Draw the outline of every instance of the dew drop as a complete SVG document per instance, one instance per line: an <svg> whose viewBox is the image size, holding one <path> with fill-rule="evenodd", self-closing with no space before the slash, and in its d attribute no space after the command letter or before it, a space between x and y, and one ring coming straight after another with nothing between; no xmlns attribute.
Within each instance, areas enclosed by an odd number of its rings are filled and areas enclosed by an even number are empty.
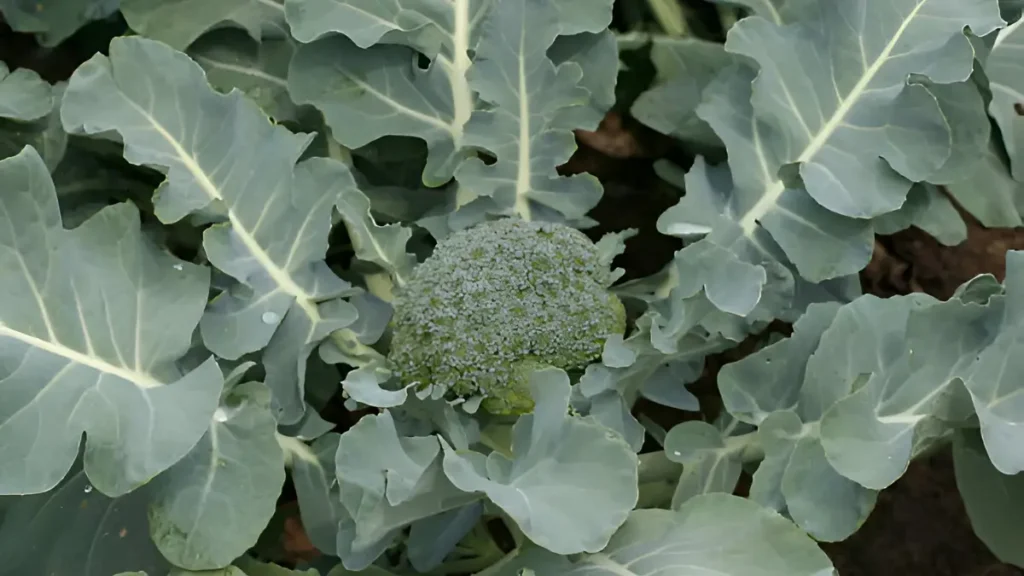
<svg viewBox="0 0 1024 576"><path fill-rule="evenodd" d="M262 316L262 323L270 325L278 322L279 318L278 314L271 312L265 312Z"/></svg>
<svg viewBox="0 0 1024 576"><path fill-rule="evenodd" d="M228 419L228 414L223 408L219 407L215 411L213 417L217 422L226 422Z"/></svg>
<svg viewBox="0 0 1024 576"><path fill-rule="evenodd" d="M93 490L93 486L88 484L84 487L84 493L86 493L87 494L92 492Z"/></svg>
<svg viewBox="0 0 1024 576"><path fill-rule="evenodd" d="M179 263L172 266L177 271L182 271L183 269L183 265Z"/></svg>
<svg viewBox="0 0 1024 576"><path fill-rule="evenodd" d="M679 451L675 451L672 453L676 456L681 456L681 452Z"/></svg>

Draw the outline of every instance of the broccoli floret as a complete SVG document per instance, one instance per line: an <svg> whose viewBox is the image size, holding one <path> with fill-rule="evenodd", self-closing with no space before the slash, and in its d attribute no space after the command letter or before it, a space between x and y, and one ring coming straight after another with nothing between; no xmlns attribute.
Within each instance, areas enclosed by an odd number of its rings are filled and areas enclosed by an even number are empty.
<svg viewBox="0 0 1024 576"><path fill-rule="evenodd" d="M615 280L610 267L602 261L595 245L581 232L569 226L508 218L483 223L456 233L439 242L431 256L415 269L412 279L396 294L393 338L389 359L404 385L439 386L451 397L464 398L483 397L481 408L493 414L522 414L533 409L527 380L534 369L549 366L568 370L580 369L600 357L606 337L625 332L626 317L622 302L606 289Z"/></svg>

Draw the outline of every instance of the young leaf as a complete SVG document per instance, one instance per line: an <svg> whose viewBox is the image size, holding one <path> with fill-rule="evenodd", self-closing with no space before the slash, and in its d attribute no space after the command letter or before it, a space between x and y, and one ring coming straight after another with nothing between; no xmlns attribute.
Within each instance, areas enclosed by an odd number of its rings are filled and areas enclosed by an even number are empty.
<svg viewBox="0 0 1024 576"><path fill-rule="evenodd" d="M389 411L378 415L365 417L341 436L336 457L336 472L340 488L341 500L345 513L338 536L337 551L347 569L360 571L373 563L406 525L445 511L458 508L479 499L477 495L466 493L452 484L445 476L441 467L441 448L436 437L430 436L412 437L400 436Z"/></svg>
<svg viewBox="0 0 1024 576"><path fill-rule="evenodd" d="M733 493L742 471L742 450L728 445L722 431L707 422L689 421L675 426L668 433L664 441L665 454L669 460L683 464L683 470L672 501L672 509L678 509L689 500L702 494L717 492L729 494Z"/></svg>
<svg viewBox="0 0 1024 576"><path fill-rule="evenodd" d="M658 132L698 144L720 145L721 141L711 128L695 112L702 100L704 91L720 71L735 63L737 59L734 55L726 52L722 44L693 38L655 37L652 42L650 58L657 71L657 83L650 89L640 95L631 107L630 112L636 119Z"/></svg>
<svg viewBox="0 0 1024 576"><path fill-rule="evenodd" d="M484 493L513 519L526 536L539 545L555 553L566 554L601 550L637 501L637 456L621 437L592 420L567 416L570 390L567 374L557 368L534 372L531 382L531 394L537 404L535 411L520 418L513 428L512 459L495 451L486 456L473 452L456 450L444 442L444 470L450 480L463 491Z"/></svg>
<svg viewBox="0 0 1024 576"><path fill-rule="evenodd" d="M862 321L861 316L871 312L866 300L859 300L842 308L832 304L813 305L794 327L794 337L774 343L740 361L724 366L719 377L719 388L727 411L740 420L758 426L765 457L754 476L750 498L760 503L788 513L793 520L817 539L834 542L846 538L860 526L875 504L876 493L841 475L832 468L822 447L817 425L827 409L849 393L856 377L871 367L871 362L885 353L897 357L899 352L890 350L883 338L887 325L902 326L899 303L870 299L887 310L868 316L885 320L885 324ZM854 326L867 325L866 333L858 334Z"/></svg>
<svg viewBox="0 0 1024 576"><path fill-rule="evenodd" d="M44 162L33 148L25 148L19 155L0 161L0 179L6 184L0 202L0 292L6 295L0 302L0 401L0 460L22 464L0 470L0 494L42 493L56 486L75 462L82 436L86 432L85 473L98 490L114 498L147 482L182 458L205 433L221 392L222 374L212 357L188 374L182 374L173 363L186 353L206 300L210 277L206 270L181 261L152 245L141 233L138 211L130 204L108 206L73 231L62 228L55 191Z"/></svg>

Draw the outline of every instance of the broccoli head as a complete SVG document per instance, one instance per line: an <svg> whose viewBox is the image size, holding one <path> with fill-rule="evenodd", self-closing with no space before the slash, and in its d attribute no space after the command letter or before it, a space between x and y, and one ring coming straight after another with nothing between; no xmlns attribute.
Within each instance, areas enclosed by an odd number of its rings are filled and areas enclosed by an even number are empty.
<svg viewBox="0 0 1024 576"><path fill-rule="evenodd" d="M607 290L615 278L607 263L603 262L595 245L581 232L569 226L507 218L483 223L456 233L439 242L431 256L418 266L409 282L396 294L393 338L389 358L403 384L440 387L450 396L467 399L482 397L481 408L493 414L518 414L533 410L528 383L532 371L549 365L569 371L581 368L600 357L606 337L625 332L626 317L622 302Z"/></svg>

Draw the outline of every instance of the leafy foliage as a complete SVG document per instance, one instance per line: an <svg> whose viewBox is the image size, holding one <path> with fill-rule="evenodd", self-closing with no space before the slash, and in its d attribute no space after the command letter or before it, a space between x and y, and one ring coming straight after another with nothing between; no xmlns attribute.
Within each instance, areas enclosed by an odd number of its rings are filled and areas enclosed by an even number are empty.
<svg viewBox="0 0 1024 576"><path fill-rule="evenodd" d="M863 293L857 275L869 264L877 237L916 227L949 246L965 241L968 216L987 226L1020 227L1024 179L1020 4L995 0L806 0L658 1L635 23L614 0L171 0L77 0L31 3L0 0L4 22L49 50L79 50L73 72L58 81L13 62L0 63L0 462L0 572L16 574L289 576L734 574L826 576L836 571L817 543L845 541L865 523L879 498L920 456L951 448L958 484L976 533L1002 561L1024 567L1020 551L1024 424L1024 252L1007 252L1005 278L979 274L944 301L921 292L886 298ZM683 242L658 273L624 281L614 265L638 231L601 219L602 182L567 167L579 134L596 130L611 111L674 140L680 152L654 166L680 197L646 226ZM710 356L750 342L752 351L717 371L720 410L688 391ZM644 411L652 404L681 415L665 429ZM487 386L514 380L515 403ZM650 69L651 81L636 88L638 62ZM744 476L751 477L746 498L734 495ZM765 331L771 324L792 326L783 336Z"/></svg>

